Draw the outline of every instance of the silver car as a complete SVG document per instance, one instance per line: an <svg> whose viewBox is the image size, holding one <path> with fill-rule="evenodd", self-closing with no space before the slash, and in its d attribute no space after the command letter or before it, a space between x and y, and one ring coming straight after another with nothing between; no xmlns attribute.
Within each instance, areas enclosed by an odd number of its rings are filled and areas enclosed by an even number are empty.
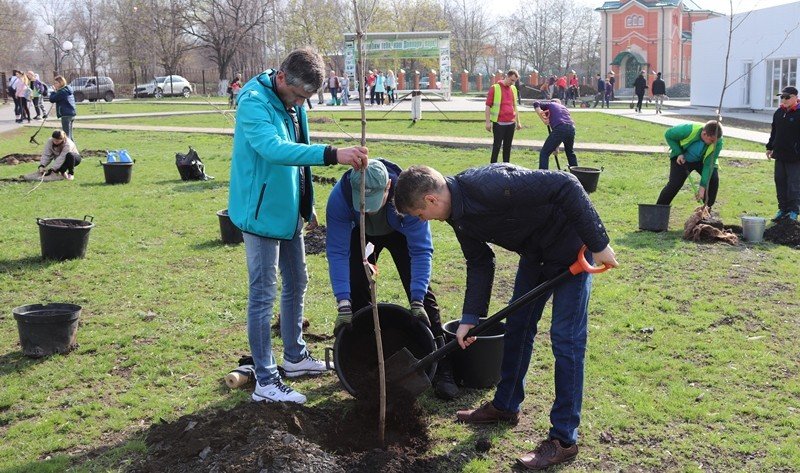
<svg viewBox="0 0 800 473"><path fill-rule="evenodd" d="M80 77L76 78L69 84L73 92L74 98L76 103L82 102L86 99L93 102L99 99L103 99L107 102L111 102L115 97L114 82L108 77L96 76L90 77Z"/></svg>
<svg viewBox="0 0 800 473"><path fill-rule="evenodd" d="M180 96L189 97L193 91L192 84L186 79L178 75L172 75L170 76L160 76L155 78L152 82L145 84L136 86L134 93L134 97L143 97L152 96L156 98L161 98L165 96Z"/></svg>

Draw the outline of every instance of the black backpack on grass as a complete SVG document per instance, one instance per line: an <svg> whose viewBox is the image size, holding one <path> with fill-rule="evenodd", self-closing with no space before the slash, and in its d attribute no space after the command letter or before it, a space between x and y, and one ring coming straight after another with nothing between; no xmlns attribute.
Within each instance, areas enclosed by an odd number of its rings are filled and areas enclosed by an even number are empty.
<svg viewBox="0 0 800 473"><path fill-rule="evenodd" d="M206 180L213 179L213 177L208 175L204 172L204 166L197 153L191 146L187 154L180 153L176 153L176 163L181 179L185 181L198 180Z"/></svg>

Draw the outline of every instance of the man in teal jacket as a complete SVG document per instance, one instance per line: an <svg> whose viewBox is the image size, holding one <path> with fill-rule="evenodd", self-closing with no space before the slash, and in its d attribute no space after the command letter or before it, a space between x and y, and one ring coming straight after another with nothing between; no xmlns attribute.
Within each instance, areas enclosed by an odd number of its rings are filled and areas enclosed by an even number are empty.
<svg viewBox="0 0 800 473"><path fill-rule="evenodd" d="M660 193L657 204L664 205L669 205L680 189L691 172L696 170L701 176L699 187L697 191L696 198L703 201L710 208L715 202L719 184L718 173L718 157L723 146L722 129L720 122L712 120L703 125L699 124L685 124L672 127L665 132L665 139L670 148L670 170L669 181Z"/></svg>
<svg viewBox="0 0 800 473"><path fill-rule="evenodd" d="M280 326L284 349L283 368L287 377L320 374L329 368L308 353L302 332L303 303L308 279L302 230L304 220L311 226L316 226L310 165L347 164L358 170L368 164L367 148L361 147L337 149L331 146L310 144L307 117L303 104L322 86L325 70L323 59L313 50L301 49L288 54L278 70L268 70L247 82L239 94L232 156L228 211L232 222L243 231L249 278L249 290L247 316L248 338L254 361L257 383L251 398L255 401L304 403L306 397L282 383L271 348L270 321L277 292L277 270L281 271L282 287L280 314Z"/></svg>

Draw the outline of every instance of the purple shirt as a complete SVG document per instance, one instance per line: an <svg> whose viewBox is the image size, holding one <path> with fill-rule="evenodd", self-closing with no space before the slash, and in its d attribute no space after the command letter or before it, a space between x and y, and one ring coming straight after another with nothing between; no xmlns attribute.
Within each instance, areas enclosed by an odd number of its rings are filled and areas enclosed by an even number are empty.
<svg viewBox="0 0 800 473"><path fill-rule="evenodd" d="M555 129L557 127L564 124L574 126L574 123L567 108L561 104L553 102L541 102L535 101L533 104L534 108L549 111L549 121L551 128Z"/></svg>

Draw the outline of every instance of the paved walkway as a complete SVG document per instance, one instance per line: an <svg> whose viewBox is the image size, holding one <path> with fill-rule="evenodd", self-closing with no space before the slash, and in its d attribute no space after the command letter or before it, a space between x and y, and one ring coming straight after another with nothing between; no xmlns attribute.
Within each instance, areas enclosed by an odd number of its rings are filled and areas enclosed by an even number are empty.
<svg viewBox="0 0 800 473"><path fill-rule="evenodd" d="M492 146L492 138L475 138L409 135L375 134L367 133L368 141L415 143L458 148L487 148ZM212 128L190 127L105 124L94 124L74 123L74 129L107 130L185 133L194 133L224 135L233 135L233 128ZM668 150L667 146L652 146L596 143L576 143L574 151L583 152L632 153L647 154L666 154ZM347 134L339 132L317 132L311 131L311 138L316 141L347 140L356 141L361 140ZM766 159L763 153L742 151L727 150L723 149L720 156L727 158ZM513 149L540 149L544 142L540 140L514 140ZM51 128L58 128L61 124L48 122L43 126Z"/></svg>
<svg viewBox="0 0 800 473"><path fill-rule="evenodd" d="M225 108L225 104L215 104L221 110L208 110L98 115L81 115L76 118L75 129L81 129L197 133L232 135L232 128L210 128L167 126L150 126L127 124L100 124L83 122L106 119L131 118L162 116L166 117L218 113ZM682 101L668 101L663 114L656 115L652 109L647 109L641 114L627 108L595 109L571 109L572 113L600 112L627 118L669 126L685 123L685 120L672 117L676 115L698 115L713 118L713 110L702 107L693 107ZM467 148L490 147L492 143L491 138L469 138L438 136L419 136L380 134L368 134L368 140L374 141L425 143L435 145ZM423 119L431 114L435 116L460 111L484 111L484 99L476 97L454 97L452 101L432 100L422 100ZM576 152L611 152L663 154L667 152L667 146L653 146L594 143L576 143ZM766 144L769 134L725 126L725 136ZM13 103L0 105L0 133L21 127L13 121ZM727 112L725 116L767 123L771 121L772 113ZM359 111L358 102L352 100L349 106L328 106L315 104L313 100L311 114L332 111ZM720 156L732 158L764 159L764 153L727 150L723 150ZM366 107L369 111L376 112L391 110L410 113L411 103L406 99L395 107L374 105ZM312 132L312 137L317 140L352 140L351 136L345 133L327 132ZM543 141L535 140L514 140L514 148L541 148ZM159 104L186 104L209 105L209 101L160 101ZM59 127L58 121L46 122L45 127L55 128ZM531 106L523 106L523 110L532 110ZM40 126L39 122L25 126Z"/></svg>

